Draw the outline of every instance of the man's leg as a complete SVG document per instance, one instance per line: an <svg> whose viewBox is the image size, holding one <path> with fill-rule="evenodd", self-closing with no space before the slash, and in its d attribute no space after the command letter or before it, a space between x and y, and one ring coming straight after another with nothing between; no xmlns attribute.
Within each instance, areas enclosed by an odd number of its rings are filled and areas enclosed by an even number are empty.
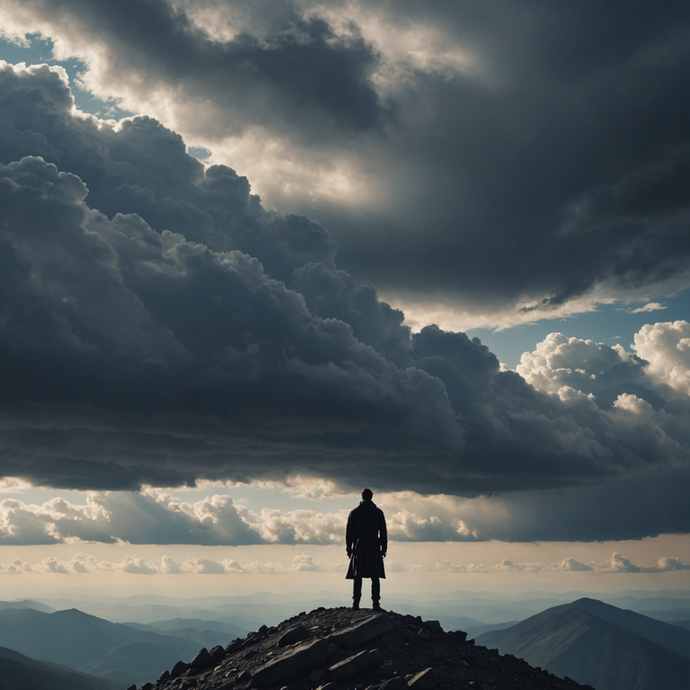
<svg viewBox="0 0 690 690"><path fill-rule="evenodd" d="M376 609L380 608L380 581L379 577L372 577L372 587L371 585L372 596L373 608Z"/></svg>
<svg viewBox="0 0 690 690"><path fill-rule="evenodd" d="M362 577L355 577L353 581L353 609L358 609L361 598L362 588Z"/></svg>

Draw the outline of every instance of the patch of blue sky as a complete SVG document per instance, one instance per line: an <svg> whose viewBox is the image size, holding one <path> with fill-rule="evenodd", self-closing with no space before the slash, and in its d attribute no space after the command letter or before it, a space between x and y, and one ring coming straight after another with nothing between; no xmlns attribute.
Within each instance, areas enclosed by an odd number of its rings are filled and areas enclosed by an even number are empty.
<svg viewBox="0 0 690 690"><path fill-rule="evenodd" d="M204 160L208 158L212 155L212 152L205 148L201 147L189 147L186 152L191 156L200 160Z"/></svg>
<svg viewBox="0 0 690 690"><path fill-rule="evenodd" d="M53 42L37 34L27 34L28 46L18 45L5 39L0 38L0 59L12 64L24 63L28 65L45 64L62 66L68 74L70 85L77 107L83 112L91 114L102 119L113 119L118 120L133 115L131 112L121 109L115 100L104 101L95 97L81 86L80 76L86 68L83 62L76 59L71 59L63 61L57 60L53 57Z"/></svg>
<svg viewBox="0 0 690 690"><path fill-rule="evenodd" d="M552 332L560 332L567 336L603 343L610 346L620 343L627 351L632 351L631 345L634 341L634 335L646 324L690 319L690 290L685 290L674 295L651 300L646 304L662 307L643 312L646 303L601 305L595 311L555 320L544 319L532 324L525 324L500 331L494 331L485 328L468 330L467 335L471 338L477 337L505 364L512 369L516 367L523 352L532 352L536 345Z"/></svg>

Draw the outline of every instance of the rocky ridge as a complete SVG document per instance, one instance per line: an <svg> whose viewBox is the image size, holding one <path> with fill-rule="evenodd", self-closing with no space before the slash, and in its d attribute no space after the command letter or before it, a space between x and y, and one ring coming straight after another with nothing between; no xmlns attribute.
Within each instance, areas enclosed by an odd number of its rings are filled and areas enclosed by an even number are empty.
<svg viewBox="0 0 690 690"><path fill-rule="evenodd" d="M424 621L420 618L391 612L355 611L345 608L328 609L320 608L308 613L302 613L271 628L263 626L243 639L237 639L224 648L203 649L188 663L180 661L154 683L146 683L140 690L429 690L437 687L462 690L570 690L589 688L569 679L560 679L509 654L502 656L497 651L474 645L463 632L444 632L438 621Z"/></svg>

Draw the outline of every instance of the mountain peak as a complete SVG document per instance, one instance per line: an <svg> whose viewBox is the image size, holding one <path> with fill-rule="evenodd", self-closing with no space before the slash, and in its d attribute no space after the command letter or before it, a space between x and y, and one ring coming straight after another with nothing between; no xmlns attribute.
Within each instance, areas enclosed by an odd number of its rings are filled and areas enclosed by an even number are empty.
<svg viewBox="0 0 690 690"><path fill-rule="evenodd" d="M593 685L599 690L687 690L690 673L690 633L684 629L592 599L584 598L571 603L553 607L506 629L488 632L478 636L478 642L498 647L501 651L519 655L533 664L544 667L559 675L567 675Z"/></svg>
<svg viewBox="0 0 690 690"><path fill-rule="evenodd" d="M504 656L468 641L464 632L444 632L438 621L424 621L419 617L388 612L321 607L309 613L302 613L271 628L263 626L243 639L237 639L225 648L203 649L188 663L180 662L164 673L156 683L146 683L141 690L180 690L185 687L200 690L270 690L288 687L297 690L346 690L350 688L368 688L372 690L430 690L435 687L480 690L515 690L574 690L582 686L569 679L560 679L510 655Z"/></svg>

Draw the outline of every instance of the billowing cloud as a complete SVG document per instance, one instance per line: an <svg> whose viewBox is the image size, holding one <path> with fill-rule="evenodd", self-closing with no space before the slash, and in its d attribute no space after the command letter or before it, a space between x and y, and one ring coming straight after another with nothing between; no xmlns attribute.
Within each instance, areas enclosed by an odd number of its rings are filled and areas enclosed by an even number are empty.
<svg viewBox="0 0 690 690"><path fill-rule="evenodd" d="M690 564L684 564L678 559L674 557L661 557L656 565L657 566L652 566L653 569L661 572L681 570L690 570Z"/></svg>
<svg viewBox="0 0 690 690"><path fill-rule="evenodd" d="M298 572L318 572L320 569L319 565L315 563L313 557L305 554L302 554L294 557L293 562Z"/></svg>
<svg viewBox="0 0 690 690"><path fill-rule="evenodd" d="M516 370L528 382L539 389L556 395L564 386L592 396L600 406L611 407L620 394L633 393L656 402L661 400L646 377L647 362L628 352L620 345L609 346L601 343L566 336L560 333L552 333L531 352L524 353Z"/></svg>
<svg viewBox="0 0 690 690"><path fill-rule="evenodd" d="M88 493L86 505L72 504L63 499L53 499L41 505L26 504L14 499L6 499L0 503L0 544L41 544L73 542L77 541L111 543L121 541L138 544L181 544L234 545L264 543L264 538L247 520L242 518L228 496L212 496L191 504L166 494L155 495L140 493ZM301 541L319 543L305 535Z"/></svg>
<svg viewBox="0 0 690 690"><path fill-rule="evenodd" d="M20 559L16 559L10 563L4 564L0 564L0 572L10 574L19 574L23 573L32 572L33 570L32 566L27 562Z"/></svg>
<svg viewBox="0 0 690 690"><path fill-rule="evenodd" d="M140 485L176 486L201 480L280 481L300 476L348 491L365 477L380 490L474 497L493 493L492 511L481 511L482 501L444 512L396 510L389 514L395 538L425 540L623 538L690 530L684 504L688 482L687 375L690 364L684 356L687 324L649 326L635 343L636 353L553 334L524 358L517 373L502 370L496 357L478 341L431 325L412 335L402 313L379 299L377 291L336 265L336 244L328 232L309 218L266 210L245 179L223 164L206 167L186 153L183 138L149 117L135 117L116 124L77 113L62 69L3 65L0 69L0 262L0 360L3 374L0 470L5 475L56 487L124 490L119 494L103 491L84 508L58 500L37 508L5 501L1 526L5 543L50 543L67 540L213 544L330 543L340 538L344 516L307 511L250 513L222 496L189 505L171 496L136 493ZM589 515L580 516L582 497L592 498ZM654 506L639 519L639 505ZM621 506L611 515L612 496Z"/></svg>
<svg viewBox="0 0 690 690"><path fill-rule="evenodd" d="M690 211L685 190L688 168L690 99L684 86L690 69L689 15L683 2L667 2L651 18L646 8L615 0L606 16L593 4L574 3L558 10L535 2L515 6L505 1L412 3L371 0L218 3L211 0L107 0L103 2L28 0L19 4L3 0L3 32L20 38L36 32L53 41L57 58L79 58L84 66L79 81L92 93L137 113L150 113L227 163L229 158L256 182L273 206L306 213L327 225L337 240L342 265L392 295L418 306L434 302L458 311L467 322L491 315L494 323L589 308L600 299L647 299L688 286L686 228ZM625 17L625 27L609 17Z"/></svg>
<svg viewBox="0 0 690 690"><path fill-rule="evenodd" d="M635 573L640 571L640 568L624 557L619 553L614 553L610 559L599 567L605 572L613 572L617 573L621 572L630 573Z"/></svg>
<svg viewBox="0 0 690 690"><path fill-rule="evenodd" d="M17 575L31 573L65 575L97 575L103 573L121 573L135 575L237 575L270 574L283 575L291 573L318 572L343 574L343 563L322 561L306 553L296 555L288 562L255 561L241 562L232 558L217 559L201 556L178 561L166 555L158 560L147 559L135 554L127 555L119 561L100 560L92 555L81 553L66 561L51 556L33 564L17 559L10 563L0 563L0 574ZM461 574L558 573L578 572L600 574L648 574L690 570L690 564L686 564L677 558L665 556L653 564L635 564L619 553L613 553L610 558L602 562L582 562L570 556L557 563L537 562L522 562L507 558L495 563L455 562L447 560L428 562L386 560L386 568L389 573L420 572L445 572Z"/></svg>
<svg viewBox="0 0 690 690"><path fill-rule="evenodd" d="M659 383L665 384L685 398L690 394L690 324L686 321L675 321L644 326L635 336L634 348L638 355L649 362L648 374Z"/></svg>
<svg viewBox="0 0 690 690"><path fill-rule="evenodd" d="M567 572L585 572L594 570L593 566L581 562L569 556L559 563L552 566L552 569L557 570L561 570Z"/></svg>

